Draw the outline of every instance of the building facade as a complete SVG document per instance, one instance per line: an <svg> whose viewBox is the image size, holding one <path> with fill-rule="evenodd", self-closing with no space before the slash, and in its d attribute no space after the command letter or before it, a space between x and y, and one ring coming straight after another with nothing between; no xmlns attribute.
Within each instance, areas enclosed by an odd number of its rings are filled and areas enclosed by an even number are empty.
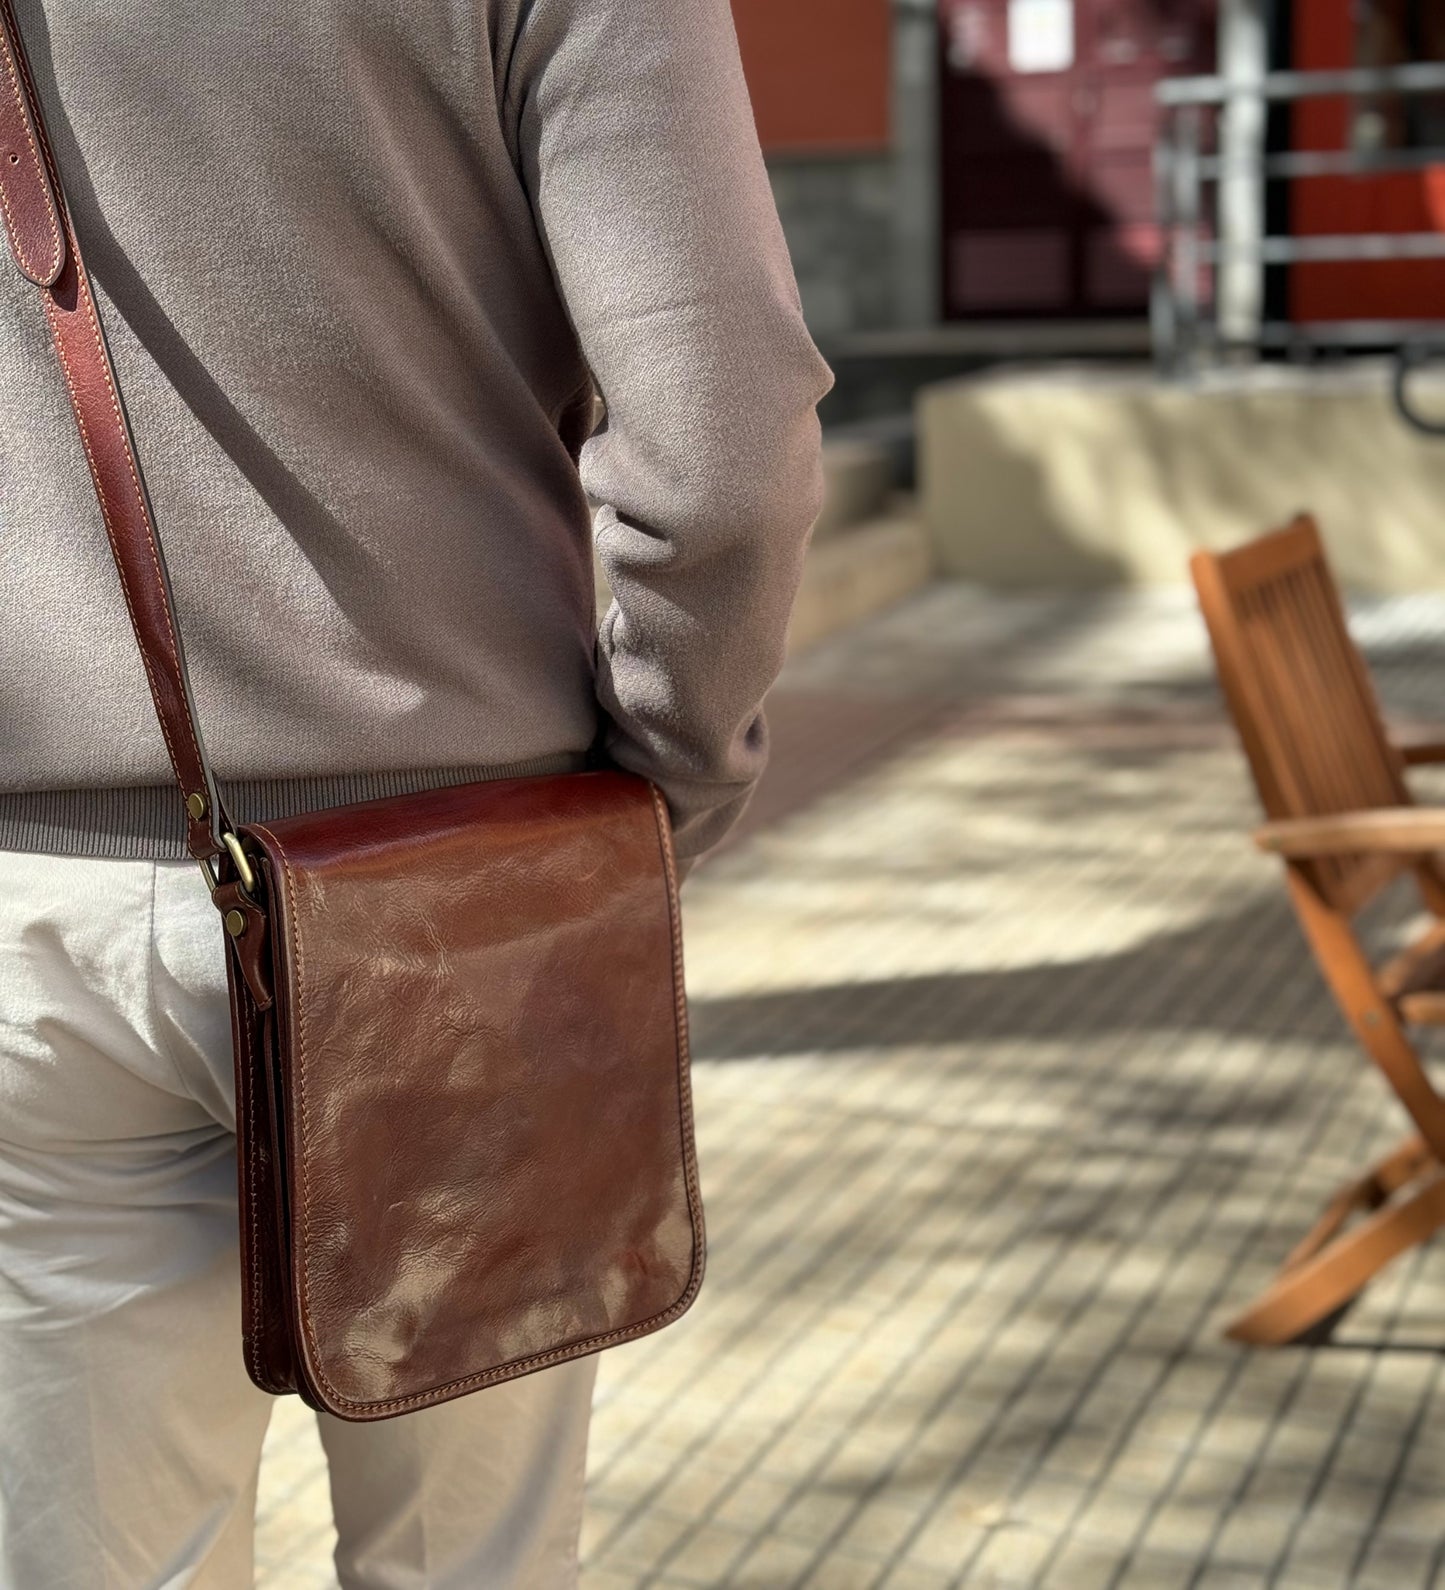
<svg viewBox="0 0 1445 1590"><path fill-rule="evenodd" d="M732 0L760 132L811 323L822 336L953 323L1143 318L1162 247L1154 163L1161 78L1219 73L1234 81L1273 71L1346 70L1445 60L1445 4L1438 0ZM1233 161L1234 177L1212 197L1220 212L1207 222L1240 239L1445 232L1445 168L1428 151L1445 145L1445 96L1379 95L1274 105L1231 104L1207 135ZM1430 320L1445 312L1445 259L1336 260L1265 267L1244 252L1218 267L1221 316L1246 328L1267 313L1302 323L1366 317ZM1267 153L1354 151L1372 168L1280 183L1262 171Z"/></svg>

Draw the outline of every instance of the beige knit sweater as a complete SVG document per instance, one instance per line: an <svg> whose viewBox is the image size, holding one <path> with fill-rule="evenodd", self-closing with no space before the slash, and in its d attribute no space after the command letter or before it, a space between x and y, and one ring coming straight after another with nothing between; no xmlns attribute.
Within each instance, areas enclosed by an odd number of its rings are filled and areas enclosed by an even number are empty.
<svg viewBox="0 0 1445 1590"><path fill-rule="evenodd" d="M165 539L204 732L240 819L491 772L576 766L598 732L614 761L658 780L673 807L682 855L701 853L735 820L767 754L760 703L780 664L786 623L821 486L817 405L832 376L809 337L753 127L727 0L326 0L198 6L191 0L18 0L18 8ZM0 847L122 855L182 855L180 814L39 301L6 260L0 272ZM595 620L589 495L614 605Z"/></svg>

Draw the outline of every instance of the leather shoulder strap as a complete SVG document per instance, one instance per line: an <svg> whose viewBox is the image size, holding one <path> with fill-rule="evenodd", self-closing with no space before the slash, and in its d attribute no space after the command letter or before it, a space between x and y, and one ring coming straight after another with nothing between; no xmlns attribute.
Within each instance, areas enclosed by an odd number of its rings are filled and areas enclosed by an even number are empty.
<svg viewBox="0 0 1445 1590"><path fill-rule="evenodd" d="M105 337L71 219L11 0L0 0L0 205L11 250L18 268L37 288L55 346L170 759L186 807L188 847L193 856L203 860L223 854L222 833L229 830L197 727L183 650L161 546Z"/></svg>

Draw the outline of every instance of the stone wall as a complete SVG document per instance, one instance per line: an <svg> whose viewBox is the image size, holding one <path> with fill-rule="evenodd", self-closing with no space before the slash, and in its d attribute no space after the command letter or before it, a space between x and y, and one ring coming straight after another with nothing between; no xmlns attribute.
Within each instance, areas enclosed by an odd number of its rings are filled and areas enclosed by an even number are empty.
<svg viewBox="0 0 1445 1590"><path fill-rule="evenodd" d="M896 279L894 236L894 158L889 154L853 156L831 155L774 157L768 162L774 193L792 255L806 317L815 338L892 325L895 319Z"/></svg>

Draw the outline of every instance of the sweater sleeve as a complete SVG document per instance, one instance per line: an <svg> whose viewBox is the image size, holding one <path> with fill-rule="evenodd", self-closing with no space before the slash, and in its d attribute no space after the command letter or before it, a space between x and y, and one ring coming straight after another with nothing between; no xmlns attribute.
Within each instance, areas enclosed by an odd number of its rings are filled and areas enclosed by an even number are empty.
<svg viewBox="0 0 1445 1590"><path fill-rule="evenodd" d="M808 535L823 498L818 403L834 379L804 325L798 290L757 139L728 0L532 0L511 61L509 98L517 107L523 174L564 301L606 407L606 420L581 451L582 482L596 504L596 546L614 597L600 624L596 662L606 750L616 764L655 780L670 804L680 858L696 857L717 843L740 814L766 762L767 736L761 702L779 671Z"/></svg>

